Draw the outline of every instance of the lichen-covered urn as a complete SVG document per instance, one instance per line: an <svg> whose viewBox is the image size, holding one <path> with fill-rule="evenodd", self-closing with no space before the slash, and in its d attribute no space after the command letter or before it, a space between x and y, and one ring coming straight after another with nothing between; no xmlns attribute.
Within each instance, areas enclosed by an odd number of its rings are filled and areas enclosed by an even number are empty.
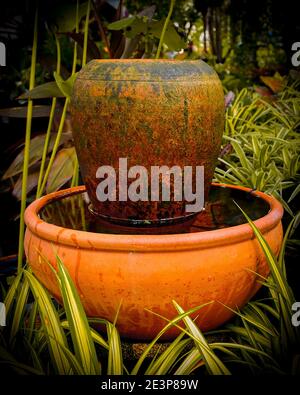
<svg viewBox="0 0 300 395"><path fill-rule="evenodd" d="M152 166L178 166L183 172L184 166L192 166L193 172L192 180L194 191L196 187L196 166L204 166L204 196L207 197L220 148L224 124L224 98L221 83L215 71L202 61L190 61L135 59L117 60L94 60L87 64L79 73L75 83L71 99L71 112L74 139L82 176L92 203L93 210L98 214L120 222L147 223L180 219L190 216L186 209L187 202L183 192L181 201L175 193L175 177L163 175L159 182L170 184L170 201L163 201L160 193L158 201L151 201L151 179L148 180L148 199L134 201L124 198L126 191L120 191L120 157L129 169L134 166L144 166L150 178ZM116 171L115 200L99 201L97 190L100 180L96 173L100 166L111 166ZM128 177L127 187L136 179Z"/></svg>

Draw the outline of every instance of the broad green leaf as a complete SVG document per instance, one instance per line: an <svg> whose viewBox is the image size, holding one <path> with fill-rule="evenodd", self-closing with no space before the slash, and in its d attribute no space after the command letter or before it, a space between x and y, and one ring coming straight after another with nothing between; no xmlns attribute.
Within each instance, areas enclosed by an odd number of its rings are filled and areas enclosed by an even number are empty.
<svg viewBox="0 0 300 395"><path fill-rule="evenodd" d="M239 310L232 309L232 308L220 302L219 303L221 304L229 310L242 318L243 318L248 322L262 331L270 335L271 336L275 336L274 332L268 327L262 324L256 320L251 317L243 315Z"/></svg>
<svg viewBox="0 0 300 395"><path fill-rule="evenodd" d="M38 86L24 93L17 98L20 99L40 99L58 97L64 97L64 94L60 89L55 81L53 81Z"/></svg>
<svg viewBox="0 0 300 395"><path fill-rule="evenodd" d="M47 193L53 192L57 190L61 187L68 181L72 178L74 171L76 160L76 154L74 146L69 148L64 148L59 151L56 156L52 166L47 180L47 184L46 189Z"/></svg>
<svg viewBox="0 0 300 395"><path fill-rule="evenodd" d="M123 373L123 363L121 343L120 337L115 325L108 323L107 325L108 341L109 345L108 362L107 374L110 375L122 375Z"/></svg>
<svg viewBox="0 0 300 395"><path fill-rule="evenodd" d="M258 332L254 330L252 332L252 336L254 337L256 342L260 343L263 347L270 348L271 344L270 339L265 336L262 335ZM231 333L235 333L240 336L245 338L248 342L249 340L248 333L246 329L242 327L237 326L232 324L230 324L226 326L229 329Z"/></svg>
<svg viewBox="0 0 300 395"><path fill-rule="evenodd" d="M29 167L35 164L41 159L45 142L46 135L44 133L43 135L39 135L33 138L32 139L30 144L29 163ZM23 149L17 156L3 176L3 180L13 177L16 175L21 173L23 169L24 151ZM53 133L50 138L49 146L48 151L49 152L51 151L54 145L55 140L55 136Z"/></svg>
<svg viewBox="0 0 300 395"><path fill-rule="evenodd" d="M0 116L12 118L27 118L28 113L27 115L28 109L27 111L27 106L18 106L20 107L16 107L0 109ZM51 109L51 106L45 105L36 105L32 107L32 118L38 118L49 117Z"/></svg>
<svg viewBox="0 0 300 395"><path fill-rule="evenodd" d="M199 351L198 347L194 347L188 354L180 365L177 369L174 374L177 375L189 375L198 364L200 363L204 364L203 358Z"/></svg>
<svg viewBox="0 0 300 395"><path fill-rule="evenodd" d="M142 33L146 34L147 32L155 37L159 39L161 36L162 30L165 22L165 18L159 21L150 20L147 16L137 16L133 17L127 18L114 22L108 25L108 29L113 30L124 30L125 35L130 38L133 38L139 34ZM175 28L173 22L170 21L167 27L164 39L164 43L168 46L169 50L178 51L186 46L186 42L180 37Z"/></svg>
<svg viewBox="0 0 300 395"><path fill-rule="evenodd" d="M184 317L197 311L203 307L211 303L211 301L200 306L195 307L189 310L188 311L178 315L173 319L171 320L167 320L168 322L166 325L149 344L146 348L134 367L131 373L132 375L138 374L139 370L141 367L145 359L146 358L153 347L157 342L161 336L174 326L178 327L177 323L181 321ZM158 314L147 309L146 310L155 315L157 315L163 318Z"/></svg>
<svg viewBox="0 0 300 395"><path fill-rule="evenodd" d="M239 207L237 203L235 203L239 208L247 220L260 244L265 255L267 259L273 278L277 285L279 291L288 305L292 305L294 300L289 287L288 288L287 283L277 262L270 247L264 238L259 230L251 220L247 214Z"/></svg>
<svg viewBox="0 0 300 395"><path fill-rule="evenodd" d="M177 32L174 26L173 22L170 21L167 27L167 29L164 38L164 44L166 44L169 50L174 51L178 51L186 47L186 43L180 36ZM149 33L152 33L155 37L160 38L165 21L165 19L160 20L162 21L152 21L149 26Z"/></svg>
<svg viewBox="0 0 300 395"><path fill-rule="evenodd" d="M68 4L60 3L58 7L55 8L53 12L55 20L55 24L59 33L67 32L71 32L75 29L76 25L76 4ZM78 11L78 20L80 21L86 15L87 9L87 2L79 4Z"/></svg>
<svg viewBox="0 0 300 395"><path fill-rule="evenodd" d="M54 73L54 77L58 87L59 87L60 90L66 98L70 98L76 78L78 73L75 73L70 76L67 80L63 80L61 76L55 72Z"/></svg>
<svg viewBox="0 0 300 395"><path fill-rule="evenodd" d="M22 327L22 320L24 315L29 294L29 286L28 282L25 278L18 288L18 296L15 309L14 311L14 315L11 327L10 334L10 341L11 343L18 332Z"/></svg>
<svg viewBox="0 0 300 395"><path fill-rule="evenodd" d="M150 22L147 17L143 16L136 16L134 22L129 26L125 29L124 34L127 38L135 39L138 35L142 33L146 35L148 29L150 25Z"/></svg>

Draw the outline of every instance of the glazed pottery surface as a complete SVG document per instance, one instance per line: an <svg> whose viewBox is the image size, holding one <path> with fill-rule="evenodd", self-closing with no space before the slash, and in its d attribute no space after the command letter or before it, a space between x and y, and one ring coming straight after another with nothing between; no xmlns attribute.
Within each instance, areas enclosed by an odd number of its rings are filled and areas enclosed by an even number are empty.
<svg viewBox="0 0 300 395"><path fill-rule="evenodd" d="M97 169L101 166L113 166L119 180L119 158L126 158L128 168L136 165L145 167L150 175L150 166L178 166L182 169L186 166L192 166L194 171L196 166L204 166L204 195L207 196L220 148L224 124L224 101L223 90L219 79L214 70L202 61L186 61L139 59L118 60L93 60L80 71L75 83L71 101L71 109L73 134L81 171L95 213L122 222L138 220L156 221L172 219L188 216L185 210L185 200L175 201L173 194L170 202L160 201L119 201L119 184L116 185L116 201L99 202L95 192L100 181L96 176ZM173 179L166 178L161 181L170 184L173 191ZM195 171L193 177L193 185L195 188Z"/></svg>
<svg viewBox="0 0 300 395"><path fill-rule="evenodd" d="M60 302L61 298L56 278L44 257L49 261L52 266L56 267L56 253L61 258L75 283L87 315L91 317L100 317L113 321L120 303L121 307L118 318L117 327L123 337L135 339L153 339L167 322L148 311L150 310L172 320L177 314L171 300L176 301L183 309L187 310L208 302L212 302L191 316L197 318L196 322L202 330L209 330L217 327L229 319L233 314L224 304L232 308L240 308L254 295L261 285L259 275L267 277L269 270L266 259L248 223L227 228L209 231L183 234L157 235L122 235L86 232L61 227L44 222L38 215L47 204L70 194L84 191L85 187L77 187L68 190L56 192L38 199L29 206L24 214L27 227L25 238L25 250L28 261L35 275ZM265 200L270 206L269 212L255 222L275 254L279 252L282 240L281 218L283 213L282 207L276 199L260 192L250 192ZM174 328L165 334L164 339L173 339L179 331ZM246 187L226 186L246 191L251 191Z"/></svg>

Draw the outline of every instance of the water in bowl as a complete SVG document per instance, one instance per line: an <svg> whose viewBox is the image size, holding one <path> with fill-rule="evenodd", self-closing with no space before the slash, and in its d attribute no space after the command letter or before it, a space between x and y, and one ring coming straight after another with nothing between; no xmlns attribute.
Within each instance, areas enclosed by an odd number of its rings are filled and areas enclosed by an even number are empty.
<svg viewBox="0 0 300 395"><path fill-rule="evenodd" d="M208 201L205 206L205 210L189 219L180 223L164 225L164 223L149 224L145 220L143 224L133 224L133 226L126 226L108 220L104 220L92 214L89 205L87 194L83 192L66 195L62 198L54 200L46 205L39 214L43 220L49 223L66 228L91 232L117 234L161 234L190 233L208 231L239 225L247 222L243 214L235 203L236 203L249 215L252 220L258 219L266 215L270 208L268 204L253 191L249 192L237 189L221 186L212 185Z"/></svg>

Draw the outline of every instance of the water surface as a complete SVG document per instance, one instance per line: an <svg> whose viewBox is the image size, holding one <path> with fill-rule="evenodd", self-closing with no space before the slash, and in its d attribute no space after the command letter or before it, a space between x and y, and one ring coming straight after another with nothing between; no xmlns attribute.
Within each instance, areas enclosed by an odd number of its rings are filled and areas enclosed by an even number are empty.
<svg viewBox="0 0 300 395"><path fill-rule="evenodd" d="M270 209L269 204L255 194L255 191L251 192L247 192L231 188L216 186L212 186L210 192L209 198L204 210L187 221L172 225L168 225L158 224L154 226L149 225L128 227L108 222L98 218L90 212L88 200L86 193L77 193L49 203L40 211L40 217L46 222L67 228L100 233L121 234L159 234L190 233L208 231L239 225L247 222L245 218L235 203L235 202L254 220L266 215Z"/></svg>

